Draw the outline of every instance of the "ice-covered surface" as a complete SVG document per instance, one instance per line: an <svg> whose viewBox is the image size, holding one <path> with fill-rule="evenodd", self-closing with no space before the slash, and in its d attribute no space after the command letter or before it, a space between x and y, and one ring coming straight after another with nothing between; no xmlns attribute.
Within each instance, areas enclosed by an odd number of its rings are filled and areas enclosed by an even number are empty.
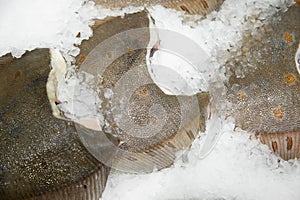
<svg viewBox="0 0 300 200"><path fill-rule="evenodd" d="M207 82L202 75L201 71L205 70L210 65L209 61L209 57L205 51L192 39L182 34L169 29L160 28L154 25L150 27L151 38L148 46L147 64L151 77L166 94L175 95L192 95L202 91L208 91L208 87ZM155 38L155 43L150 46L152 38ZM155 52L150 53L153 48L157 48ZM166 78L166 74L168 74L168 78Z"/></svg>
<svg viewBox="0 0 300 200"><path fill-rule="evenodd" d="M249 140L250 135L240 130L234 130L234 124L231 120L222 121L220 129L214 126L209 131L222 132L219 141L210 155L204 158L200 151L205 140L206 135L195 141L191 150L178 160L171 168L145 175L131 175L115 173L110 177L103 198L104 200L125 199L187 199L283 199L296 200L300 199L300 164L299 160L283 161L275 156L263 145L254 140ZM20 57L25 50L29 50L39 47L54 47L60 49L70 65L72 57L78 55L78 48L73 44L79 44L82 39L86 39L93 33L89 27L93 18L103 18L108 15L121 15L125 12L134 12L142 8L128 8L121 11L116 10L96 9L91 2L83 4L83 0L43 0L37 1L33 0L23 1L12 0L1 2L0 13L0 56L10 52L16 57ZM242 36L245 31L251 32L264 23L266 18L271 16L280 9L286 9L293 1L275 0L267 0L263 1L253 0L226 0L220 11L211 14L204 20L197 22L188 21L183 23L186 19L182 17L181 13L158 6L149 8L151 14L155 19L156 23L159 28L172 30L188 37L197 43L208 56L212 63L198 70L203 73L202 77L208 82L210 91L222 100L222 85L219 81L224 78L221 67L230 56L230 49L239 47ZM70 88L61 91L63 101L74 97L71 86L77 81L73 75L68 81ZM213 112L222 111L226 103L217 100L213 108ZM77 90L84 95L86 99L92 94L88 91ZM83 105L78 107L84 109ZM98 101L96 98L91 101Z"/></svg>
<svg viewBox="0 0 300 200"><path fill-rule="evenodd" d="M207 16L207 19L196 22L189 21L185 23L183 22L185 19L180 12L176 12L172 10L166 10L161 6L157 6L149 9L151 14L155 20L157 28L171 30L181 34L189 38L198 44L206 54L210 56L211 65L205 65L198 70L205 73L201 75L208 81L215 81L219 75L219 68L230 56L230 50L237 48L241 45L241 40L244 33L253 31L267 21L266 19L280 10L286 10L288 6L292 4L292 0L284 1L279 0L273 1L269 0L265 1L249 0L245 1L227 0L223 3L220 12L214 12Z"/></svg>
<svg viewBox="0 0 300 200"><path fill-rule="evenodd" d="M255 140L249 140L249 134L240 130L234 130L234 123L231 121L226 121L221 129L222 135L214 150L204 159L199 159L199 151L202 143L205 139L204 137L196 141L188 154L177 161L171 168L145 175L114 174L109 177L108 183L105 191L103 195L103 200L110 199L127 200L131 199L156 200L194 200L207 199L211 200L222 199L230 200L234 199L249 200L265 200L286 199L297 200L300 196L299 185L300 187L300 165L299 161L293 160L289 162L283 161L278 162L278 158L270 153L269 149Z"/></svg>
<svg viewBox="0 0 300 200"><path fill-rule="evenodd" d="M163 199L183 199L267 199L300 199L300 193L298 189L300 185L300 164L299 160L284 161L272 154L268 148L255 140L249 140L250 134L243 131L234 129L234 122L230 120L223 120L219 123L211 120L207 126L211 127L204 136L194 142L192 149L177 161L172 168L146 175L132 175L116 173L109 178L108 184L102 199ZM226 104L222 99L224 90L219 82L224 78L221 67L230 56L230 50L240 47L243 33L252 32L271 16L280 10L286 10L292 1L242 1L226 0L220 11L210 14L207 19L197 22L191 22L183 23L183 18L180 13L157 6L150 9L152 15L158 28L172 30L189 37L201 47L210 58L210 65L202 65L199 70L210 86L209 90L212 94L215 100L212 110L220 116ZM212 152L207 156L201 151L208 136L217 131L221 136ZM178 64L175 59L169 59L169 66ZM162 76L161 71L152 68L153 73ZM168 57L164 56L162 60Z"/></svg>
<svg viewBox="0 0 300 200"><path fill-rule="evenodd" d="M92 35L92 31L89 25L94 24L93 19L102 19L108 16L120 16L126 13L135 12L143 8L125 8L121 10L97 9L92 1L76 0L30 0L26 1L14 0L10 1L1 1L0 14L1 12L0 25L0 56L10 52L16 57L20 57L26 50L32 50L36 48L57 48L61 51L68 61L72 60L72 56L78 55L80 49L74 45L79 44L83 39L87 39Z"/></svg>
<svg viewBox="0 0 300 200"><path fill-rule="evenodd" d="M91 3L82 6L82 0L66 0L62 1L58 0L48 1L45 0L39 1L32 0L26 1L11 0L13 1L9 1L1 2L0 13L1 11L0 28L0 55L2 55L11 52L14 56L19 57L23 54L25 50L31 50L37 47L55 47L71 55L75 55L78 50L74 45L74 42L77 43L83 39L87 39L92 33L92 32L88 25L91 24L90 18L97 14ZM80 32L80 37L76 38L76 37Z"/></svg>

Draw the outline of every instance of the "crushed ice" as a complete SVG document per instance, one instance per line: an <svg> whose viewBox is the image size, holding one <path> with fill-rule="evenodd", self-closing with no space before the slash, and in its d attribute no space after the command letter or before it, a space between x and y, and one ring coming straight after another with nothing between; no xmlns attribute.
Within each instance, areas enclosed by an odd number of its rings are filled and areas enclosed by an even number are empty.
<svg viewBox="0 0 300 200"><path fill-rule="evenodd" d="M158 28L177 32L195 41L208 56L210 62L187 74L187 79L201 72L201 78L208 82L205 87L197 82L191 83L193 90L185 92L190 93L206 87L212 92L214 103L211 109L213 113L217 113L219 122L216 127L213 120L208 121L209 131L217 132L221 137L213 150L208 148L205 152L211 151L210 155L205 157L203 144L209 135L208 131L195 141L190 151L184 156L179 158L172 167L161 171L146 175L131 175L114 173L109 179L102 199L145 199L163 199L286 199L297 200L300 196L300 162L296 160L284 161L272 154L268 148L255 140L249 140L250 134L235 128L234 122L230 119L225 120L221 113L227 105L222 99L224 92L222 81L225 77L222 66L230 56L230 49L240 47L242 37L245 32L252 32L264 23L265 19L271 16L280 9L285 10L292 4L292 0L267 0L263 1L253 0L226 0L219 11L211 13L206 19L194 22L185 22L182 12L166 9L161 6L155 6L148 9L155 21ZM93 2L78 0L61 0L21 1L13 0L1 3L0 12L0 56L10 52L14 57L19 57L27 50L38 48L57 48L63 53L68 65L68 73L65 87L60 87L59 99L63 102L68 102L74 98L73 104L66 103L63 108L66 115L75 115L69 111L76 107L76 118L86 117L85 120L89 120L90 105L100 101L93 93L93 88L85 81L75 94L74 86L79 79L91 80L95 77L82 76L76 77L72 62L79 51L77 46L83 39L87 39L93 34L90 27L93 23L93 19L102 19L108 16L117 16L141 10L142 8L129 7L122 10L112 10L95 7ZM156 62L165 60L172 61L162 52L157 54ZM81 101L81 96L92 101L91 102ZM160 76L162 72L154 71L154 75ZM107 98L112 94L108 91ZM184 92L183 87L178 92ZM298 60L296 55L296 65ZM180 72L180 68L175 69Z"/></svg>

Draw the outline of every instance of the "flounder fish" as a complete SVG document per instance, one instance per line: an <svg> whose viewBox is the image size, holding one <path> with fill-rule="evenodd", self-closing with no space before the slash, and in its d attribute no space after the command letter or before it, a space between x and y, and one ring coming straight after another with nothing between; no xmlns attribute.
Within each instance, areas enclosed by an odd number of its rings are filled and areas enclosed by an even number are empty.
<svg viewBox="0 0 300 200"><path fill-rule="evenodd" d="M46 91L46 84L50 68L50 58L49 49L39 49L26 53L19 59L12 58L9 54L0 59L0 72L1 82L0 89L1 93L0 100L0 153L0 199L79 199L99 199L104 188L110 168L105 166L93 157L82 144L73 123L58 119L53 116Z"/></svg>
<svg viewBox="0 0 300 200"><path fill-rule="evenodd" d="M245 36L242 47L234 58L227 63L228 74L232 74L226 84L228 89L227 98L232 104L228 114L232 116L236 119L236 126L248 131L255 132L257 137L273 151L278 155L287 160L300 157L300 76L295 65L299 61L297 60L300 37L300 6L294 5L286 11L282 11L277 14L253 36Z"/></svg>
<svg viewBox="0 0 300 200"><path fill-rule="evenodd" d="M99 130L86 126L82 128L78 132L87 149L100 161L118 170L135 173L140 172L150 172L170 166L174 161L178 152L188 148L200 132L205 130L205 121L207 117L207 109L210 97L208 93L202 93L192 96L184 96L166 95L152 80L149 74L146 63L147 47L150 40L149 21L151 19L146 11L127 15L122 18L117 16L104 23L98 23L93 27L94 35L88 41L83 41L79 48L81 49L80 54L76 59L76 65L78 65L78 76L94 77L90 80L86 78L78 84L77 88L81 88L84 84L88 84L95 91L95 95L100 99L99 103L95 106L96 112L104 116L99 124ZM104 149L103 140L103 134L113 136L119 145L112 144ZM103 156L102 151L109 151L113 157ZM63 113L67 113L64 109L64 103L60 104ZM79 120L80 123L87 120Z"/></svg>

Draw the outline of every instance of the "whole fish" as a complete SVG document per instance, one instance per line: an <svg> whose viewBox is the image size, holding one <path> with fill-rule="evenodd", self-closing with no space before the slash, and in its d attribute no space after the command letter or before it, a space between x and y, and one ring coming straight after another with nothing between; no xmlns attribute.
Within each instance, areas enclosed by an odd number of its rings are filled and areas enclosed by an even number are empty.
<svg viewBox="0 0 300 200"><path fill-rule="evenodd" d="M94 88L95 94L101 100L94 108L100 108L96 112L104 116L98 131L90 133L87 125L78 132L87 148L99 160L119 170L129 172L150 172L170 166L176 158L177 153L189 147L200 132L205 130L205 123L210 96L208 93L202 93L192 96L183 96L167 95L153 82L148 71L146 63L147 50L151 51L151 47L147 49L150 38L149 24L151 20L147 11L143 11L138 13L125 15L124 18L119 17L111 19L108 23L98 23L93 27L95 35L80 45L80 54L75 61L79 67L77 76L93 77L90 82L86 77L77 87L81 91L85 90L84 85L88 83L90 88ZM102 139L97 139L102 132L114 137L118 144L107 147L114 156L108 160L102 153L103 149ZM71 102L62 102L60 106L63 109L65 103ZM84 105L89 108L94 105ZM79 97L78 102L84 101ZM85 123L85 120L78 120Z"/></svg>
<svg viewBox="0 0 300 200"><path fill-rule="evenodd" d="M232 59L226 65L228 74L232 74L227 83L227 99L233 104L229 109L229 115L233 116L236 120L236 126L248 131L255 132L257 137L264 143L268 145L275 153L288 160L300 156L300 76L295 65L295 60L298 64L298 49L300 38L300 6L294 5L286 11L280 11L253 35L245 36L243 42L242 47Z"/></svg>

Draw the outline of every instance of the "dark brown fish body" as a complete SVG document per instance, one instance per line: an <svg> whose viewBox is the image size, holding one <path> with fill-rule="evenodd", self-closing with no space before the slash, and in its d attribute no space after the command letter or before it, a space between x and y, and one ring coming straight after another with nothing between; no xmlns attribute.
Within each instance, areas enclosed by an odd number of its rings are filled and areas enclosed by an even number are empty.
<svg viewBox="0 0 300 200"><path fill-rule="evenodd" d="M21 59L14 59L8 55L0 58L0 78L1 82L0 89L1 93L0 102L0 139L0 199L65 199L69 198L76 199L98 199L104 188L109 169L100 163L91 155L86 150L78 138L74 124L55 118L52 114L51 108L47 97L45 85L48 77L50 58L48 49L40 49L25 53ZM93 194L92 198L86 198L88 194ZM94 180L98 176L97 181Z"/></svg>
<svg viewBox="0 0 300 200"><path fill-rule="evenodd" d="M230 113L236 120L236 125L243 129L255 132L261 137L262 142L270 146L273 151L285 159L289 159L300 156L300 77L297 71L295 63L295 54L299 44L300 38L300 7L295 5L288 9L288 11L276 14L269 23L261 28L255 36L245 36L241 50L237 52L237 56L227 64L228 72L233 74L230 78L227 84L228 92L228 100L233 103L233 107Z"/></svg>

